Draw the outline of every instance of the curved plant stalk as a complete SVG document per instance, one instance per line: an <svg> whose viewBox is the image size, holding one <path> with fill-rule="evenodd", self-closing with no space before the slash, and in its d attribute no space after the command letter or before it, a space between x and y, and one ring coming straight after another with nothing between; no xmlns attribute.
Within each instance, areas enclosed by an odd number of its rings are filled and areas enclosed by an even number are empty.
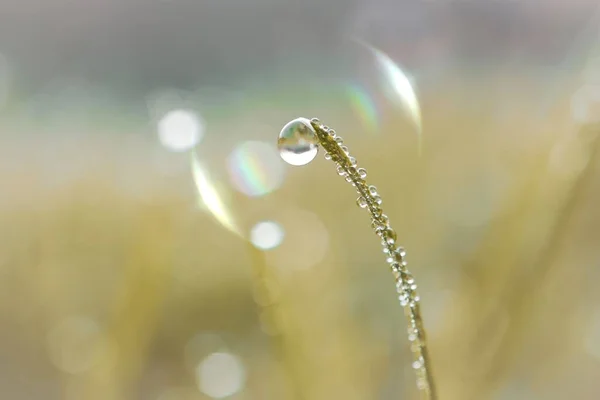
<svg viewBox="0 0 600 400"><path fill-rule="evenodd" d="M325 158L332 161L336 164L338 174L343 177L354 186L359 196L357 200L358 206L367 210L371 218L373 231L381 238L382 245L395 280L400 303L403 307L408 324L408 338L413 356L412 366L416 373L417 386L423 399L432 400L437 398L434 385L426 342L426 336L419 305L420 298L416 291L417 287L416 282L407 268L405 249L396 245L397 236L381 207L382 201L375 186L368 185L366 181L367 171L363 168L358 168L356 159L350 155L347 147L343 145L343 140L335 131L322 124L318 119L314 118L310 122L315 131L319 143L325 151Z"/></svg>

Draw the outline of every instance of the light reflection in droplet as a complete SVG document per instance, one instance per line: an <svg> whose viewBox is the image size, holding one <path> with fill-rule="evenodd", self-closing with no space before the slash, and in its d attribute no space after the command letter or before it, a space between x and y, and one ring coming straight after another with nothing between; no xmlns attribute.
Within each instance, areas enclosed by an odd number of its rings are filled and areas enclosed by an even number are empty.
<svg viewBox="0 0 600 400"><path fill-rule="evenodd" d="M198 144L204 133L204 123L200 117L194 112L190 110L178 109L167 112L158 122L158 133L160 141L163 145L170 150L178 152L189 150Z"/></svg>
<svg viewBox="0 0 600 400"><path fill-rule="evenodd" d="M93 319L86 317L73 316L66 318L58 323L47 335L47 345L49 356L53 364L62 371L67 373L74 374L82 373L88 370L97 363L102 352L106 351L105 341L99 326Z"/></svg>
<svg viewBox="0 0 600 400"><path fill-rule="evenodd" d="M258 222L251 230L250 237L251 242L258 248L262 250L267 250L272 249L280 245L283 240L284 234L283 228L278 223L271 221Z"/></svg>
<svg viewBox="0 0 600 400"><path fill-rule="evenodd" d="M248 141L237 146L228 157L227 164L230 178L232 183L237 190L249 196L255 197L265 195L275 190L282 184L285 173L281 160L274 145L255 141Z"/></svg>
<svg viewBox="0 0 600 400"><path fill-rule="evenodd" d="M207 173L198 158L197 154L192 151L191 154L191 165L194 181L199 195L202 202L211 213L224 227L233 232L239 234L239 232L233 219L215 187L212 183Z"/></svg>
<svg viewBox="0 0 600 400"><path fill-rule="evenodd" d="M240 359L236 356L232 354L223 352L217 352L211 354L202 361L198 366L196 370L196 375L198 386L201 392L213 398L219 399L233 395L243 389L246 374L245 369Z"/></svg>

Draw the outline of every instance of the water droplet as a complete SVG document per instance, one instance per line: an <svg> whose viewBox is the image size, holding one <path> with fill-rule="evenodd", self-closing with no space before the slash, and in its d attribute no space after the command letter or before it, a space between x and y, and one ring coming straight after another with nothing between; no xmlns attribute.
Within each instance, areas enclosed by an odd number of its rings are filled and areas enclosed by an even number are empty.
<svg viewBox="0 0 600 400"><path fill-rule="evenodd" d="M284 126L279 135L278 140L278 146L280 154L283 160L292 165L298 166L305 165L312 161L316 157L318 150L318 140L316 133L309 120L302 118L297 118Z"/></svg>
<svg viewBox="0 0 600 400"><path fill-rule="evenodd" d="M341 137L337 136L335 139L335 142L340 145L344 144L343 143L343 139Z"/></svg>
<svg viewBox="0 0 600 400"><path fill-rule="evenodd" d="M367 171L363 168L359 168L357 171L357 172L361 179L365 179L367 176Z"/></svg>
<svg viewBox="0 0 600 400"><path fill-rule="evenodd" d="M349 157L349 161L351 166L355 167L357 166L357 162L355 158L353 157Z"/></svg>
<svg viewBox="0 0 600 400"><path fill-rule="evenodd" d="M349 150L347 146L341 146L341 150L346 154L348 155L349 154Z"/></svg>
<svg viewBox="0 0 600 400"><path fill-rule="evenodd" d="M324 157L326 160L330 160L332 159L331 154L327 153L325 153Z"/></svg>
<svg viewBox="0 0 600 400"><path fill-rule="evenodd" d="M378 196L377 188L375 186L371 185L370 187L369 185L369 193L373 196Z"/></svg>
<svg viewBox="0 0 600 400"><path fill-rule="evenodd" d="M377 234L385 229L385 227L380 221L376 219L372 219L372 227L375 231Z"/></svg>
<svg viewBox="0 0 600 400"><path fill-rule="evenodd" d="M404 306L408 305L409 301L409 298L407 294L405 293L401 293L398 298L401 305L401 306L405 307Z"/></svg>
<svg viewBox="0 0 600 400"><path fill-rule="evenodd" d="M406 252L403 247L398 247L395 251L396 260L401 261L406 257Z"/></svg>
<svg viewBox="0 0 600 400"><path fill-rule="evenodd" d="M340 176L346 176L347 173L346 172L342 166L338 164L337 171Z"/></svg>
<svg viewBox="0 0 600 400"><path fill-rule="evenodd" d="M367 200L363 197L362 196L358 198L357 201L358 206L362 208L366 208L368 205L368 204Z"/></svg>

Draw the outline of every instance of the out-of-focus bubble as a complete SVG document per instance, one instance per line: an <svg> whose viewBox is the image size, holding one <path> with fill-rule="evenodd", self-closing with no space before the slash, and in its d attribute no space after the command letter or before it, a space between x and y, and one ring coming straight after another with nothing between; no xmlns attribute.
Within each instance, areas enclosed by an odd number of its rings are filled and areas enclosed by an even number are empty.
<svg viewBox="0 0 600 400"><path fill-rule="evenodd" d="M280 245L284 236L283 228L275 222L271 221L264 221L256 224L251 230L250 235L250 239L254 246L262 250L267 250L272 249Z"/></svg>
<svg viewBox="0 0 600 400"><path fill-rule="evenodd" d="M223 226L232 232L239 234L239 231L228 209L225 205L219 193L213 184L195 152L191 152L191 164L192 172L195 184L202 203Z"/></svg>
<svg viewBox="0 0 600 400"><path fill-rule="evenodd" d="M286 240L282 242L280 246L266 254L269 263L283 270L299 270L309 268L317 264L322 261L326 254L329 246L329 234L326 228L317 215L306 211L295 210L281 215L280 222L285 228L286 236Z"/></svg>
<svg viewBox="0 0 600 400"><path fill-rule="evenodd" d="M573 119L578 123L584 124L600 122L600 83L595 83L593 84L588 84L581 87L573 96L571 102L571 107Z"/></svg>
<svg viewBox="0 0 600 400"><path fill-rule="evenodd" d="M600 311L596 311L589 319L590 323L584 338L584 344L586 352L600 361Z"/></svg>
<svg viewBox="0 0 600 400"><path fill-rule="evenodd" d="M234 149L227 159L228 172L232 183L237 190L249 196L255 197L265 195L277 189L282 183L285 175L285 171L276 149L272 144L254 141L249 141L241 144Z"/></svg>
<svg viewBox="0 0 600 400"><path fill-rule="evenodd" d="M410 81L404 71L387 55L383 52L369 45L370 50L374 53L379 67L382 73L382 79L386 94L390 100L406 109L420 133L421 129L421 113L419 103L416 94Z"/></svg>
<svg viewBox="0 0 600 400"><path fill-rule="evenodd" d="M204 133L204 122L196 113L190 110L181 109L177 109L168 112L159 120L157 128L160 142L170 150L178 152L189 150L198 144Z"/></svg>
<svg viewBox="0 0 600 400"><path fill-rule="evenodd" d="M196 375L198 386L201 392L213 398L220 399L230 396L242 390L245 383L246 372L241 360L236 356L232 354L223 352L217 352L211 354L202 361L196 369Z"/></svg>
<svg viewBox="0 0 600 400"><path fill-rule="evenodd" d="M359 39L354 39L369 53L369 61L366 69L369 73L375 75L375 79L371 76L363 76L364 71L357 71L360 75L347 85L346 92L354 113L370 133L380 131L385 113L393 113L397 110L403 110L417 130L419 150L421 149L421 138L422 124L420 107L414 87L407 75L394 60L383 51ZM364 61L359 59L356 64L363 65Z"/></svg>
<svg viewBox="0 0 600 400"><path fill-rule="evenodd" d="M47 343L49 356L53 364L62 371L67 373L74 374L82 373L88 370L96 364L102 352L107 350L105 344L105 339L98 325L93 319L86 317L68 317L57 324L47 335Z"/></svg>
<svg viewBox="0 0 600 400"><path fill-rule="evenodd" d="M305 118L298 118L287 123L280 132L278 139L278 146L280 155L282 159L291 165L298 166L306 165L315 158L318 152L318 140L316 133L309 120Z"/></svg>
<svg viewBox="0 0 600 400"><path fill-rule="evenodd" d="M380 120L379 112L375 100L369 92L364 88L356 84L350 84L346 91L354 113L358 116L369 132L374 133L378 132L380 128L379 126Z"/></svg>

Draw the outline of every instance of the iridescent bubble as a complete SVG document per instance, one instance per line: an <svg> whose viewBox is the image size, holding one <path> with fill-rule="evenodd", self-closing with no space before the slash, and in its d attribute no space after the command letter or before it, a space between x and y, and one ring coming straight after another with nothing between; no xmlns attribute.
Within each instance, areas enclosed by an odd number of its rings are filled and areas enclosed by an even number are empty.
<svg viewBox="0 0 600 400"><path fill-rule="evenodd" d="M387 89L386 93L389 99L406 109L418 129L420 134L421 126L421 113L419 103L416 94L410 81L404 71L388 56L383 52L371 46L368 46L374 54L378 65L383 74L384 83Z"/></svg>
<svg viewBox="0 0 600 400"><path fill-rule="evenodd" d="M191 166L193 177L201 202L223 226L232 232L239 234L239 231L233 218L229 210L226 206L220 194L217 190L204 167L200 161L196 153L192 151L191 154Z"/></svg>
<svg viewBox="0 0 600 400"><path fill-rule="evenodd" d="M318 140L316 133L309 120L305 118L298 118L287 123L280 132L278 140L278 146L281 158L289 164L296 166L306 165L315 158L318 152Z"/></svg>
<svg viewBox="0 0 600 400"><path fill-rule="evenodd" d="M189 150L198 144L204 133L204 123L196 113L190 110L181 109L177 109L168 112L158 121L158 133L160 142L170 150L178 152Z"/></svg>
<svg viewBox="0 0 600 400"><path fill-rule="evenodd" d="M265 195L277 189L283 182L285 171L276 150L273 145L261 142L249 141L241 144L234 149L227 160L229 174L232 183L237 190L249 196L255 197Z"/></svg>
<svg viewBox="0 0 600 400"><path fill-rule="evenodd" d="M353 113L369 132L380 132L387 113L402 109L417 130L419 153L421 149L421 133L422 127L420 107L414 87L405 71L388 55L381 50L359 39L354 39L361 47L366 49L368 53L367 62L365 63L364 51L355 53L360 54L351 64L355 64L351 81L345 88L346 95L352 108Z"/></svg>
<svg viewBox="0 0 600 400"><path fill-rule="evenodd" d="M373 133L379 131L379 122L380 118L375 100L371 94L364 88L356 84L348 85L347 94L354 112L366 127L368 131Z"/></svg>
<svg viewBox="0 0 600 400"><path fill-rule="evenodd" d="M272 249L280 245L284 237L284 232L282 227L278 223L271 221L264 221L256 224L252 229L250 233L250 239L254 246L262 250L267 250Z"/></svg>
<svg viewBox="0 0 600 400"><path fill-rule="evenodd" d="M245 383L246 374L245 369L240 359L236 356L232 354L223 352L218 352L209 355L200 363L196 369L196 375L198 386L201 392L212 398L219 399L234 395L242 389Z"/></svg>

